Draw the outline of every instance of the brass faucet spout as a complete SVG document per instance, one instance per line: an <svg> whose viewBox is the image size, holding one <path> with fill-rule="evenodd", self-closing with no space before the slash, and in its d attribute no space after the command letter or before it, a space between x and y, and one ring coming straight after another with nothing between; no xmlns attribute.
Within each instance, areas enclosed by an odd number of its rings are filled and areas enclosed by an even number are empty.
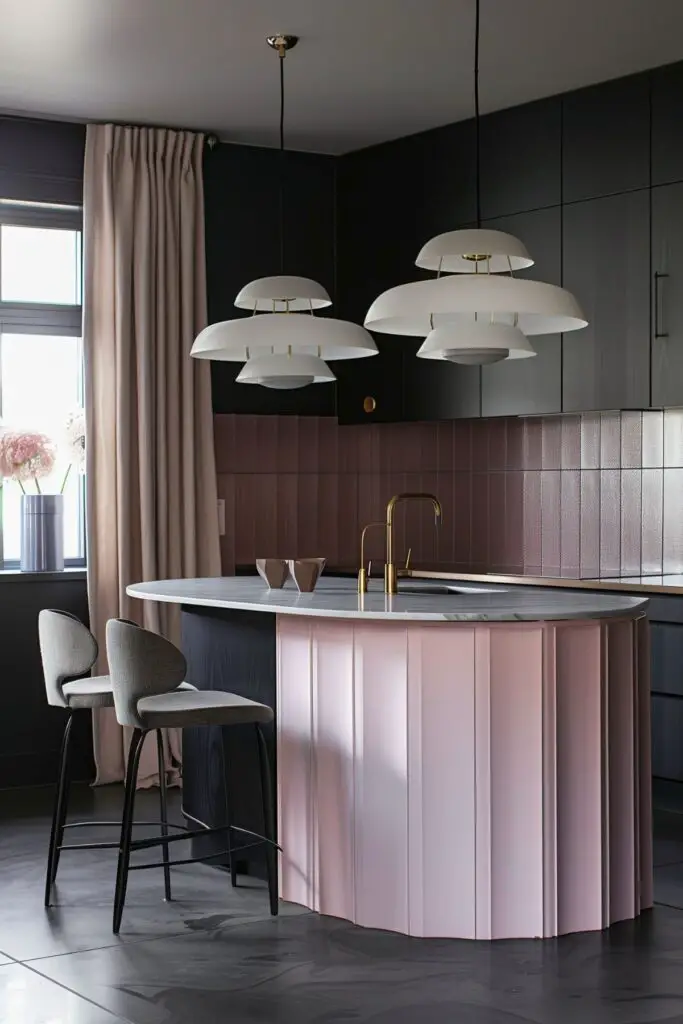
<svg viewBox="0 0 683 1024"><path fill-rule="evenodd" d="M386 554L385 577L385 593L390 594L397 594L397 581L398 575L394 559L393 516L396 506L402 502L412 500L423 500L430 501L434 507L435 523L439 523L442 519L442 507L437 497L431 493L413 492L407 492L393 496L387 504L386 515Z"/></svg>

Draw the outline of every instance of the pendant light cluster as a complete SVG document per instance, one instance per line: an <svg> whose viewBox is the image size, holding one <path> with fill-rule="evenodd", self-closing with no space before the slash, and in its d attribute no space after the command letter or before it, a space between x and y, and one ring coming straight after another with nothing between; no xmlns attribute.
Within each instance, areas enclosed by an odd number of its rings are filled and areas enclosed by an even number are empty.
<svg viewBox="0 0 683 1024"><path fill-rule="evenodd" d="M365 326L376 332L424 337L425 341L417 353L421 358L438 359L469 365L486 365L506 359L528 358L536 354L528 339L529 335L567 332L585 327L587 323L574 296L562 287L513 276L517 272L534 264L521 241L507 233L481 228L479 74L480 0L476 0L474 60L476 183L477 228L442 233L426 243L416 258L416 266L437 272L436 279L413 282L390 289L376 299L366 316Z"/></svg>
<svg viewBox="0 0 683 1024"><path fill-rule="evenodd" d="M289 390L313 384L335 381L335 376L325 360L356 358L375 355L378 350L370 334L360 325L330 317L318 318L315 311L331 306L331 299L325 288L313 279L285 275L285 225L284 62L286 54L299 41L297 36L279 34L268 38L267 43L278 53L280 73L280 275L256 279L242 288L235 301L236 307L251 311L253 315L213 324L204 329L195 340L191 353L193 357L245 363L236 379L240 383L261 385L268 388Z"/></svg>

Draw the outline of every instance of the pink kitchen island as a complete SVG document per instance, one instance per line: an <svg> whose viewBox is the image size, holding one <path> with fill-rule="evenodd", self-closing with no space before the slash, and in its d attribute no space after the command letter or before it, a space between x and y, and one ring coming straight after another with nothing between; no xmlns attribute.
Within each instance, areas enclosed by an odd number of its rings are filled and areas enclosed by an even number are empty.
<svg viewBox="0 0 683 1024"><path fill-rule="evenodd" d="M191 683L265 696L270 672L276 716L281 899L364 926L420 936L489 940L516 937L547 937L600 928L635 916L652 905L652 876L649 659L646 600L621 595L575 591L457 589L406 580L395 598L378 591L358 597L354 580L323 578L314 594L301 595L291 587L269 592L259 578L243 577L139 584L128 589L131 596L183 604L183 640ZM202 773L211 769L190 745L186 758L184 806L202 804Z"/></svg>

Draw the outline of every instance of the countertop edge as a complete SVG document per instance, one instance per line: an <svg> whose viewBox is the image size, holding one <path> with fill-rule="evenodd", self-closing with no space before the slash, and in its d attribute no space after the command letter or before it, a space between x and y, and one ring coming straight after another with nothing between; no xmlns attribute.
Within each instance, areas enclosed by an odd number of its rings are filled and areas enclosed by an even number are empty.
<svg viewBox="0 0 683 1024"><path fill-rule="evenodd" d="M288 615L317 618L391 622L429 622L436 623L459 622L528 622L583 621L618 618L629 619L640 617L646 613L647 599L633 597L631 606L588 612L584 615L580 610L570 609L566 611L554 610L544 614L534 611L497 610L489 615L484 609L459 612L443 612L411 610L363 609L341 609L318 607L308 604L297 606L282 605L275 601L272 607L246 599L206 597L141 590L138 587L149 587L151 583L130 585L125 589L128 596L139 599L191 606L249 611L280 615ZM305 599L313 595L300 595Z"/></svg>

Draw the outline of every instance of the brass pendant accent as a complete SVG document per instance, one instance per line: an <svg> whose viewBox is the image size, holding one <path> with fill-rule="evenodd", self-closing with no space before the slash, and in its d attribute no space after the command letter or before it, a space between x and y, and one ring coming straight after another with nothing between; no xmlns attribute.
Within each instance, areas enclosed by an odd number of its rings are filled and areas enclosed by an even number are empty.
<svg viewBox="0 0 683 1024"><path fill-rule="evenodd" d="M463 254L462 258L469 261L474 262L481 262L486 261L491 259L491 254Z"/></svg>

